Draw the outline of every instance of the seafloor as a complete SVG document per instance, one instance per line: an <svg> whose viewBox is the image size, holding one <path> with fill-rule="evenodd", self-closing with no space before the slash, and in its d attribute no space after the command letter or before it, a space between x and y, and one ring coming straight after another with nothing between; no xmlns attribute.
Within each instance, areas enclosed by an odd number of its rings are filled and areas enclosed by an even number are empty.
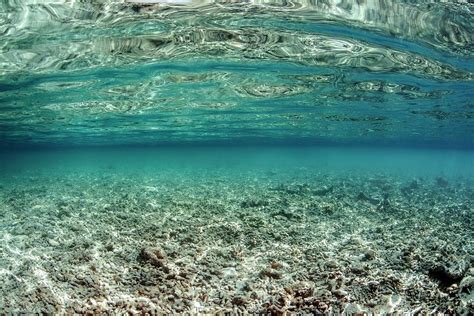
<svg viewBox="0 0 474 316"><path fill-rule="evenodd" d="M3 179L0 194L0 308L2 313L97 313L101 312L164 313L196 313L237 312L281 314L287 312L320 313L393 312L474 314L474 251L473 247L474 207L474 184L472 179L420 178L398 178L390 175L349 173L333 174L314 173L309 170L300 170L299 174L266 171L227 175L223 173L125 174L107 169L100 172L58 174L34 173Z"/></svg>

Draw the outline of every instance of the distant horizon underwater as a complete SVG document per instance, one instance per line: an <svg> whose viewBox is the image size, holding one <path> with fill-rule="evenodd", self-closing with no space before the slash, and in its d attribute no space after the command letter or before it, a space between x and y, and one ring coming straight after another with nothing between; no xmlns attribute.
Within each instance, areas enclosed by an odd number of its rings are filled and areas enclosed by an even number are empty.
<svg viewBox="0 0 474 316"><path fill-rule="evenodd" d="M444 1L249 0L243 1L183 0L0 0L0 314L51 314L55 315L106 314L157 315L162 314L379 315L474 315L474 3L460 0Z"/></svg>

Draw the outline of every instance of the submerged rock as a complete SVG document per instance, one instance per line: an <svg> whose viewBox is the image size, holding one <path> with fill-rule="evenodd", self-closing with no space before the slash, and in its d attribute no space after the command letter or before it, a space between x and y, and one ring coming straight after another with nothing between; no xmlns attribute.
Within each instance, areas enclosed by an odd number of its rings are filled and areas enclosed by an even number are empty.
<svg viewBox="0 0 474 316"><path fill-rule="evenodd" d="M267 201L263 200L245 200L240 203L241 208L256 208L266 206L270 205L269 204Z"/></svg>
<svg viewBox="0 0 474 316"><path fill-rule="evenodd" d="M449 286L462 280L464 276L467 271L467 267L449 267L445 265L434 265L429 269L428 273L430 277L440 282L444 286Z"/></svg>
<svg viewBox="0 0 474 316"><path fill-rule="evenodd" d="M357 195L356 200L361 201L369 202L371 204L375 205L379 205L381 201L379 200L366 195L365 193L361 192Z"/></svg>
<svg viewBox="0 0 474 316"><path fill-rule="evenodd" d="M284 288L287 293L297 298L299 297L302 298L307 298L312 296L314 292L314 284L309 282L298 282Z"/></svg>
<svg viewBox="0 0 474 316"><path fill-rule="evenodd" d="M439 187L445 188L446 187L450 184L449 183L445 178L441 177L438 177L434 180L436 181L436 185Z"/></svg>
<svg viewBox="0 0 474 316"><path fill-rule="evenodd" d="M334 186L330 186L330 187L325 186L321 188L313 191L313 194L317 196L324 196L334 191Z"/></svg>
<svg viewBox="0 0 474 316"><path fill-rule="evenodd" d="M242 296L236 296L232 298L232 304L238 306L242 306L247 304L248 302L247 298L246 298Z"/></svg>
<svg viewBox="0 0 474 316"><path fill-rule="evenodd" d="M279 263L281 262L272 261L270 265L270 268L273 269L277 270L283 268L283 264Z"/></svg>
<svg viewBox="0 0 474 316"><path fill-rule="evenodd" d="M404 186L400 189L401 193L406 196L407 195L412 195L415 190L419 189L419 184L417 180L412 180L410 183Z"/></svg>
<svg viewBox="0 0 474 316"><path fill-rule="evenodd" d="M282 192L291 195L303 195L312 191L308 184L300 184L286 185L280 184L280 185L273 189L273 190Z"/></svg>
<svg viewBox="0 0 474 316"><path fill-rule="evenodd" d="M384 194L382 200L378 206L378 209L381 210L389 210L390 208L390 203L388 198L389 198L388 194Z"/></svg>
<svg viewBox="0 0 474 316"><path fill-rule="evenodd" d="M274 279L280 279L282 278L282 274L280 272L273 269L265 269L261 271L260 275L263 277L268 277Z"/></svg>
<svg viewBox="0 0 474 316"><path fill-rule="evenodd" d="M356 200L358 201L362 201L367 202L377 207L378 210L387 210L390 208L389 195L386 193L383 194L382 199L372 198L374 197L369 196L362 192L361 192L357 195Z"/></svg>
<svg viewBox="0 0 474 316"><path fill-rule="evenodd" d="M461 281L459 285L459 288L461 292L470 292L474 291L474 276L465 276Z"/></svg>
<svg viewBox="0 0 474 316"><path fill-rule="evenodd" d="M157 247L144 247L146 248L142 248L139 257L140 259L149 263L157 267L162 268L165 272L169 272L169 268L167 266L167 258L166 254L161 248Z"/></svg>
<svg viewBox="0 0 474 316"><path fill-rule="evenodd" d="M376 251L375 251L371 249L362 249L362 253L361 260L364 261L369 261L375 259L377 254Z"/></svg>
<svg viewBox="0 0 474 316"><path fill-rule="evenodd" d="M286 209L281 209L271 214L276 217L279 217L277 216L284 218L288 220L298 220L302 218L302 210L291 210L284 208Z"/></svg>

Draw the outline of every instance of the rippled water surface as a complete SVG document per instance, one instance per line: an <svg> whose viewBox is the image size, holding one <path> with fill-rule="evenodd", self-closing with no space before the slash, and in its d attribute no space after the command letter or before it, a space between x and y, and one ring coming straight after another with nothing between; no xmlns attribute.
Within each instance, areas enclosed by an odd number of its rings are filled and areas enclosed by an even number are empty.
<svg viewBox="0 0 474 316"><path fill-rule="evenodd" d="M296 1L147 1L1 0L0 6L0 138L3 144L118 144L248 142L330 142L439 143L471 147L473 143L473 5L462 1L435 2L429 1L320 1L316 0Z"/></svg>

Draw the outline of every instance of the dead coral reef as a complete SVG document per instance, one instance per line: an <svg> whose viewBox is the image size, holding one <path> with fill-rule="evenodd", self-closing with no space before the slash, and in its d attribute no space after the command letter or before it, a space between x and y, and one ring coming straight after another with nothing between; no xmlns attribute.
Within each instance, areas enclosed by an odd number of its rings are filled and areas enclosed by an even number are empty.
<svg viewBox="0 0 474 316"><path fill-rule="evenodd" d="M472 314L474 306L473 227L473 183L463 179L405 179L379 175L367 176L314 174L306 173L298 178L293 174L258 175L250 178L220 175L204 177L174 176L170 178L102 176L88 174L57 178L43 175L33 182L23 178L1 188L0 265L2 276L0 287L0 307L3 313L102 313L106 312L157 313L198 313L233 312L283 314L287 312L322 313L391 313L395 312Z"/></svg>

